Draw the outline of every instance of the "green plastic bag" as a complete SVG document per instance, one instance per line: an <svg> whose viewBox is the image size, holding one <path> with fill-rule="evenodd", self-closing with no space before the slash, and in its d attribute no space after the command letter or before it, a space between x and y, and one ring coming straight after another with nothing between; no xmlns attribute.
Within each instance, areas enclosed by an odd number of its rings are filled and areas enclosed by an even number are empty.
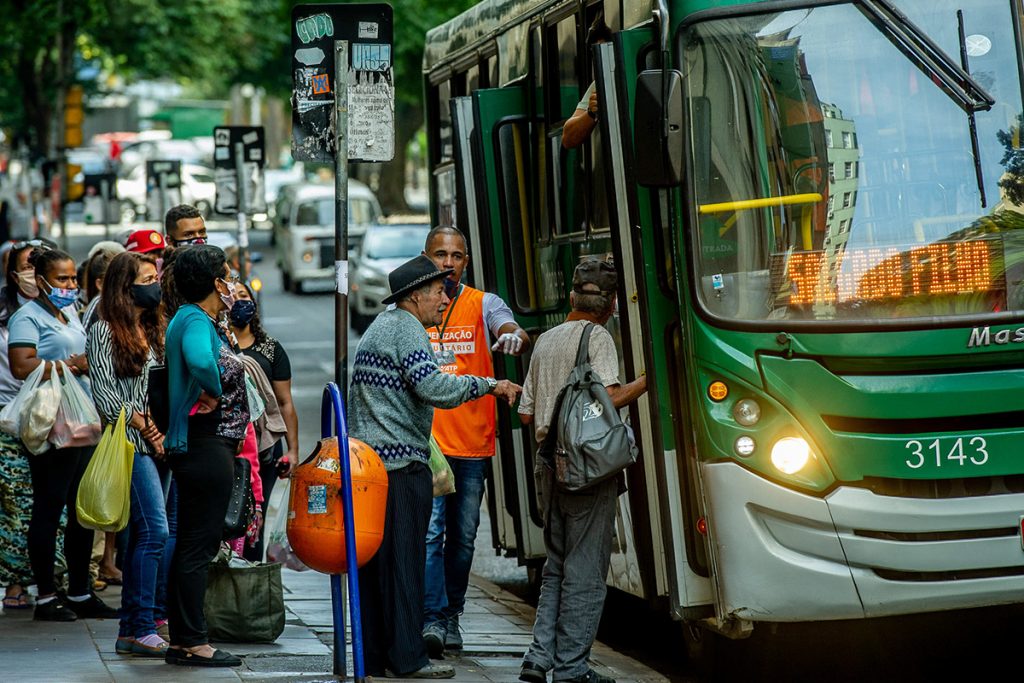
<svg viewBox="0 0 1024 683"><path fill-rule="evenodd" d="M455 482L453 472L446 458L441 451L434 437L430 437L430 466L432 474L433 493L433 497L448 495L455 492Z"/></svg>
<svg viewBox="0 0 1024 683"><path fill-rule="evenodd" d="M125 411L123 407L116 424L107 426L84 473L76 498L76 507L79 523L84 527L107 532L118 532L128 524L130 513L130 488L134 457L134 447L127 437L125 423Z"/></svg>
<svg viewBox="0 0 1024 683"><path fill-rule="evenodd" d="M280 564L254 563L245 560L223 549L209 566L204 608L210 641L221 642L266 643L274 642L283 632L285 624L285 612Z"/></svg>

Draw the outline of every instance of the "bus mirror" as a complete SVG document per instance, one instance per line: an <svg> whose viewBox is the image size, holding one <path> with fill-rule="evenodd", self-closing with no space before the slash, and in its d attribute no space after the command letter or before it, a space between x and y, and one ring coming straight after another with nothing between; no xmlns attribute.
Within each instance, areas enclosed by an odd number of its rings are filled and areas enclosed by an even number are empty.
<svg viewBox="0 0 1024 683"><path fill-rule="evenodd" d="M683 129L682 74L675 70L647 70L638 74L634 112L634 140L637 183L646 187L670 187L679 185L682 179L683 163Z"/></svg>

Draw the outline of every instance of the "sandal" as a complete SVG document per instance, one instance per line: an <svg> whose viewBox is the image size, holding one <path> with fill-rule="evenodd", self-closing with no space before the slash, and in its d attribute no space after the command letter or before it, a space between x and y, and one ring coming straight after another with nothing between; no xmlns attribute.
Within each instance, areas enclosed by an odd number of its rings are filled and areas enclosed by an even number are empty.
<svg viewBox="0 0 1024 683"><path fill-rule="evenodd" d="M98 580L103 582L108 585L115 586L122 586L123 582L122 578L115 577L99 576Z"/></svg>
<svg viewBox="0 0 1024 683"><path fill-rule="evenodd" d="M22 592L13 596L5 596L2 603L5 610L12 609L27 609L33 606L30 604L28 592Z"/></svg>

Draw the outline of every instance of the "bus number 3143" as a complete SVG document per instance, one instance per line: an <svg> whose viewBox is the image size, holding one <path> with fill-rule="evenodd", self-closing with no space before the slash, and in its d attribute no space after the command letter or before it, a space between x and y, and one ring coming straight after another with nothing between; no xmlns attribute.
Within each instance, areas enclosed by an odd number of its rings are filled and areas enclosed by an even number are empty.
<svg viewBox="0 0 1024 683"><path fill-rule="evenodd" d="M942 467L943 460L956 462L962 467L968 459L973 465L982 465L986 463L989 457L986 440L982 437L971 437L965 444L965 438L956 438L947 451L938 438L928 442L924 442L917 440L910 440L905 443L905 449L912 451L912 456L905 461L909 468L918 469L934 456L935 467Z"/></svg>

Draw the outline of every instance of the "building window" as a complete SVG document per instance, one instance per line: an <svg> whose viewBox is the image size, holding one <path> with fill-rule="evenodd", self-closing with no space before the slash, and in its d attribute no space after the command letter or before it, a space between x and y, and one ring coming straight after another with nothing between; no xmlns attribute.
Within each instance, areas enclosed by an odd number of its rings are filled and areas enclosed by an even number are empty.
<svg viewBox="0 0 1024 683"><path fill-rule="evenodd" d="M833 148L834 146L832 130L826 130L826 144L828 148Z"/></svg>
<svg viewBox="0 0 1024 683"><path fill-rule="evenodd" d="M830 195L828 200L827 209L829 215L833 214L834 210L834 195Z"/></svg>
<svg viewBox="0 0 1024 683"><path fill-rule="evenodd" d="M845 192L843 195L843 204L842 208L850 208L852 205L852 197L850 192Z"/></svg>
<svg viewBox="0 0 1024 683"><path fill-rule="evenodd" d="M843 132L842 137L843 147L851 150L854 146L854 137L852 132Z"/></svg>
<svg viewBox="0 0 1024 683"><path fill-rule="evenodd" d="M829 162L828 167L829 178L830 182L835 183L835 171L833 162Z"/></svg>

